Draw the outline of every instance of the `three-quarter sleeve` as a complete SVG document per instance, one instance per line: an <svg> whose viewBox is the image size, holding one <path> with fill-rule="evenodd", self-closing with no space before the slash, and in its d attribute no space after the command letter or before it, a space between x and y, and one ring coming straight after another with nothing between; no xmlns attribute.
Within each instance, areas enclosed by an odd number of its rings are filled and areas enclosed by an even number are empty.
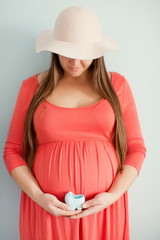
<svg viewBox="0 0 160 240"><path fill-rule="evenodd" d="M132 90L128 82L124 76L124 84L123 99L123 103L122 112L124 120L126 130L127 138L127 153L126 158L124 164L130 165L136 168L138 172L138 176L141 169L143 163L146 156L146 148L142 134L140 123L139 119L136 105Z"/></svg>
<svg viewBox="0 0 160 240"><path fill-rule="evenodd" d="M24 80L21 85L16 102L13 113L10 123L8 134L5 144L3 154L4 161L9 174L11 174L12 170L15 168L23 165L27 165L27 162L23 159L21 150L24 134L24 129L25 119L27 111L26 91L25 84L25 80Z"/></svg>

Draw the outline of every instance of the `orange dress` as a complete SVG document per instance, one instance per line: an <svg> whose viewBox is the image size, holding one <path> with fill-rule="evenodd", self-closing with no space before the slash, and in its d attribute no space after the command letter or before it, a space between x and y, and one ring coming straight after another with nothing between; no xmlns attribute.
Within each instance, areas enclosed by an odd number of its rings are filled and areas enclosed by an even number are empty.
<svg viewBox="0 0 160 240"><path fill-rule="evenodd" d="M55 195L60 201L65 202L64 197L67 192L71 191L75 194L83 194L87 200L93 199L96 194L107 191L113 183L118 166L118 160L113 143L111 141L115 123L115 114L109 102L104 98L94 104L78 108L68 108L56 106L45 100L39 105L34 114L33 121L37 139L38 145L34 160L33 169L33 173L43 192ZM23 240L123 240L129 240L129 223L128 192L126 191L114 204L95 214L77 219L66 219L62 216L56 217L47 212L32 200L22 191L21 195L20 216L19 224L20 228L20 238ZM130 87L128 82L124 76L116 72L112 72L112 84L118 96L122 110L127 134L127 141L128 149L125 163L136 168L139 173L146 155L146 149L143 138L137 112L135 101ZM24 133L24 124L26 113L38 82L36 74L23 81L20 88L10 125L4 149L3 156L9 175L14 168L27 164L22 157L21 149Z"/></svg>

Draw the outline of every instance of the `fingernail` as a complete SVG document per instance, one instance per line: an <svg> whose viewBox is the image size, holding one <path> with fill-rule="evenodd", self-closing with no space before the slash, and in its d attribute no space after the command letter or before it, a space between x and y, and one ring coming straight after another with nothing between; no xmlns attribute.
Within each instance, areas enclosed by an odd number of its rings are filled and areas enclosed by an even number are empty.
<svg viewBox="0 0 160 240"><path fill-rule="evenodd" d="M88 206L86 205L85 203L83 206L84 208Z"/></svg>

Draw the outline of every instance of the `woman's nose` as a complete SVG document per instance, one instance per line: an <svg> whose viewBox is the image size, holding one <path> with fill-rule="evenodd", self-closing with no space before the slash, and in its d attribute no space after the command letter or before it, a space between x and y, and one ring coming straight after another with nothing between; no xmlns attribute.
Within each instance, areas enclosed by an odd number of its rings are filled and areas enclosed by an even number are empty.
<svg viewBox="0 0 160 240"><path fill-rule="evenodd" d="M70 61L72 65L72 67L78 67L80 64L80 60L78 59L70 59Z"/></svg>

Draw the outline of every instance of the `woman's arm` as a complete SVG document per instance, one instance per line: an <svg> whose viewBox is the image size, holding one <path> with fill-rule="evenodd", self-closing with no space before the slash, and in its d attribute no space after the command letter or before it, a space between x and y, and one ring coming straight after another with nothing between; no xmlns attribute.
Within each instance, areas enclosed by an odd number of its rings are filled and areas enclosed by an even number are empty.
<svg viewBox="0 0 160 240"><path fill-rule="evenodd" d="M119 199L128 189L134 181L138 175L138 172L136 168L129 165L124 165L124 169L122 173L119 172L115 178L110 188L110 189L106 192L111 193L114 195L115 201Z"/></svg>
<svg viewBox="0 0 160 240"><path fill-rule="evenodd" d="M123 173L121 173L119 172L115 178L110 188L107 192L103 192L98 194L92 199L85 202L82 206L84 210L83 211L83 212L73 216L68 216L64 218L69 219L76 219L80 218L97 213L102 210L108 207L114 203L127 191L130 186L134 181L138 175L138 173L137 169L129 165L124 165L124 169Z"/></svg>
<svg viewBox="0 0 160 240"><path fill-rule="evenodd" d="M126 78L123 77L124 81L123 102L122 112L126 130L127 140L127 151L126 158L124 162L124 170L121 174L120 171L115 178L110 188L107 192L112 193L115 195L116 199L120 198L134 181L135 179L139 174L144 160L146 156L146 152L147 150L144 141L141 129L138 113L137 109L136 104L132 90Z"/></svg>
<svg viewBox="0 0 160 240"><path fill-rule="evenodd" d="M123 91L122 89L123 97L122 112L124 120L126 130L127 140L127 152L126 157L124 163L124 169L122 173L119 172L115 177L110 188L105 192L100 193L96 195L93 199L87 201L81 206L86 209L81 213L75 216L67 217L65 218L72 218L76 219L96 213L108 207L118 200L128 189L133 182L139 174L144 160L146 156L146 151L147 151L142 134L138 113L134 97L130 86L127 80L123 76L119 81L123 80L123 84L120 86L123 86Z"/></svg>
<svg viewBox="0 0 160 240"><path fill-rule="evenodd" d="M18 186L34 201L40 206L50 213L55 216L60 216L64 215L64 216L77 214L78 213L82 211L78 210L70 211L68 205L58 200L57 197L51 194L45 193L42 191L32 172L28 167L29 166L21 166L14 168L15 169L11 172L11 176Z"/></svg>
<svg viewBox="0 0 160 240"><path fill-rule="evenodd" d="M30 102L33 96L34 89L33 82L24 80L20 88L11 120L7 138L5 143L3 155L4 161L9 174L20 188L34 201L47 211L56 216L72 214L79 212L79 210L73 211L68 211L68 205L58 200L56 196L48 193L44 193L41 189L32 172L28 167L27 162L23 159L22 154L22 145L24 134L24 126L27 110Z"/></svg>
<svg viewBox="0 0 160 240"><path fill-rule="evenodd" d="M38 204L40 203L40 199L42 198L43 194L43 192L37 182L33 175L32 171L27 167L29 166L18 166L20 167L16 167L11 173L11 176L18 186L34 201Z"/></svg>

